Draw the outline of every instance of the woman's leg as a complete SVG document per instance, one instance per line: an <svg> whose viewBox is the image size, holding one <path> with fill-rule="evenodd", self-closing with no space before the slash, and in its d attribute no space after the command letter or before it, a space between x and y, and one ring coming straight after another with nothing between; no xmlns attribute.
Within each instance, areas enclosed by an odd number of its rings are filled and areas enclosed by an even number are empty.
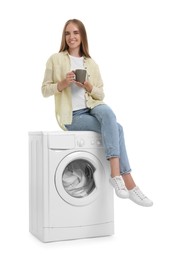
<svg viewBox="0 0 172 260"><path fill-rule="evenodd" d="M93 108L90 112L90 114L94 116L99 122L101 126L101 130L102 138L104 144L106 156L110 161L112 171L111 173L112 177L117 176L121 174L128 173L132 172L131 171L125 145L124 135L123 130L121 125L117 123L115 114L113 112L107 105L100 105Z"/></svg>
<svg viewBox="0 0 172 260"><path fill-rule="evenodd" d="M106 153L106 156L110 161L111 172L111 176L116 176L116 179L113 180L114 184L115 191L118 196L122 198L128 198L129 195L122 178L120 175L120 166L119 157L110 157L112 151L113 155L114 156L115 156L116 151L113 151L113 144L116 148L120 145L115 145L115 142L110 143L112 141L108 140L102 138ZM75 112L73 117L72 124L70 125L66 125L66 128L71 131L75 130L80 131L94 131L102 134L102 127L101 122L99 122L95 116L91 115L91 111L87 110L83 109L85 110L80 110ZM117 133L116 135L118 140L119 132L119 129L117 129ZM107 135L108 137L109 133L106 133ZM122 135L122 130L121 133L120 135ZM108 152L110 153L108 155L107 152ZM103 107L106 108L106 107L107 106ZM107 145L110 144L110 146ZM112 180L111 178L110 181Z"/></svg>
<svg viewBox="0 0 172 260"><path fill-rule="evenodd" d="M106 105L100 105L91 110L85 109L76 111L71 125L67 125L66 128L71 131L93 131L101 133L106 155L110 162L111 172L111 177L119 176L124 173L130 173L130 168L126 151L124 139L123 130L121 126L116 122L116 118L114 114L110 108Z"/></svg>
<svg viewBox="0 0 172 260"><path fill-rule="evenodd" d="M130 183L130 187L134 188L135 186L134 182L132 183L133 185L131 186L131 182L132 178L130 172L131 171L126 150L125 145L124 136L122 126L117 123L115 114L113 112L107 105L99 105L91 110L90 114L94 116L99 122L101 126L101 132L104 145L107 159L109 159L110 163L111 171L111 176L112 178L110 180L115 189L116 195L122 198L127 198L129 197L129 193L127 189L129 186L128 184ZM126 178L122 179L121 175L123 176L126 172L128 176L128 178Z"/></svg>
<svg viewBox="0 0 172 260"><path fill-rule="evenodd" d="M106 157L110 160L111 170L111 175L116 177L114 186L117 195L122 198L129 198L136 203L143 206L152 206L153 204L140 190L135 184L132 177L130 173L130 168L126 151L125 146L123 131L121 126L116 122L116 118L111 109L110 109L105 105L101 105L96 107L97 108L99 107L99 111L95 108L89 111L80 114L80 112L73 117L72 125L66 125L66 128L71 131L94 131L102 134L102 140L103 140L106 153ZM125 185L121 182L122 174ZM125 184L130 191L131 188L131 191L127 192ZM109 118L109 123L108 120L104 120L106 117ZM117 139L113 140L114 136ZM100 115L97 113L101 111ZM107 132L102 132L106 130L107 128ZM105 106L103 107L100 108L100 106ZM111 113L112 117L109 116ZM96 118L95 113L97 116ZM110 111L110 113L107 112ZM115 141L118 140L118 142Z"/></svg>
<svg viewBox="0 0 172 260"><path fill-rule="evenodd" d="M111 171L111 177L120 176L120 165L119 158L117 157L111 157L113 158L109 158Z"/></svg>
<svg viewBox="0 0 172 260"><path fill-rule="evenodd" d="M99 133L101 133L101 129L100 124L96 118L89 113L89 109L87 110L84 109L82 112L82 110L76 111L73 117L72 124L70 125L65 125L67 129L67 130L72 131L93 131Z"/></svg>
<svg viewBox="0 0 172 260"><path fill-rule="evenodd" d="M115 114L113 112L107 105L99 105L91 110L90 114L96 117L99 122L101 126L101 132L106 152L106 157L110 160L111 170L111 176L112 174L111 182L115 189L117 195L122 198L126 198L128 197L134 202L142 206L152 206L153 202L146 197L136 185L130 173L131 171L126 150L123 130L121 125L117 123ZM118 175L121 173L122 177ZM128 190L126 193L126 186ZM120 179L123 178L123 181ZM124 180L125 186L123 183Z"/></svg>

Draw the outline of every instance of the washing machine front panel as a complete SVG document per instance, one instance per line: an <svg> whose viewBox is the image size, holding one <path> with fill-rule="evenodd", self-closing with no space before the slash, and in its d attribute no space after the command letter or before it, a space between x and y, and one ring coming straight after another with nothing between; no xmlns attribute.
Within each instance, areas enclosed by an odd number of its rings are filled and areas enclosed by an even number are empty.
<svg viewBox="0 0 172 260"><path fill-rule="evenodd" d="M87 151L76 151L71 153L70 153L62 159L55 169L55 176L54 180L57 193L64 201L71 205L78 206L82 206L87 205L95 201L98 196L101 189L105 175L104 169L101 163L97 157L91 153Z"/></svg>
<svg viewBox="0 0 172 260"><path fill-rule="evenodd" d="M30 168L29 172L30 176L30 232L36 236L42 241L47 242L51 241L101 236L113 234L113 189L109 184L110 167L105 157L100 137L97 133L89 132L73 132L67 133L59 132L35 132L30 135ZM70 184L81 186L77 188L84 188L73 193Z"/></svg>

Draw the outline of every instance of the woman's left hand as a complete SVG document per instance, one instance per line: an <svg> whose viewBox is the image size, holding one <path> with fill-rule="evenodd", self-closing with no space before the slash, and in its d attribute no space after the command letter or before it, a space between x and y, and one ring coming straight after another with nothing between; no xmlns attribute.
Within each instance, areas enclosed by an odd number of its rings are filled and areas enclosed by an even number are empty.
<svg viewBox="0 0 172 260"><path fill-rule="evenodd" d="M84 89L88 92L91 92L93 87L92 86L88 81L85 81L83 84L79 82L75 82L78 87L79 87L86 88Z"/></svg>

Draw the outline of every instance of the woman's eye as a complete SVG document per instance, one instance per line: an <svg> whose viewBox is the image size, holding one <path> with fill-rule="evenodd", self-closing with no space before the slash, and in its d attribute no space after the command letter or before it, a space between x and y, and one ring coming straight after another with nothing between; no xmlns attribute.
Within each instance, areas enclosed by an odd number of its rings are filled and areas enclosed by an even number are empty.
<svg viewBox="0 0 172 260"><path fill-rule="evenodd" d="M74 35L78 35L79 33L79 31L74 31L71 33L67 31L65 32L65 36L68 36L74 34Z"/></svg>

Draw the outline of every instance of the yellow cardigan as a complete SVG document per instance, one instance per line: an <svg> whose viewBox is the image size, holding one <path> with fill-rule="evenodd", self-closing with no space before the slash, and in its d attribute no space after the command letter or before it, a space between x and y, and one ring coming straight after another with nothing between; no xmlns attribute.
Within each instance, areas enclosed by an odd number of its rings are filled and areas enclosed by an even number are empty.
<svg viewBox="0 0 172 260"><path fill-rule="evenodd" d="M72 124L72 102L71 91L70 87L65 88L61 93L57 89L57 83L65 79L66 75L71 69L70 60L68 52L64 51L65 52L56 53L51 56L48 60L46 64L46 68L44 78L42 85L42 93L44 97L48 97L54 94L55 102L55 111L56 117L60 127L65 130L65 124ZM91 93L85 92L86 103L87 107L91 109L100 104L103 104L104 93L103 90L103 84L99 70L97 64L90 58L84 57L84 67L87 71L87 79L93 87Z"/></svg>

